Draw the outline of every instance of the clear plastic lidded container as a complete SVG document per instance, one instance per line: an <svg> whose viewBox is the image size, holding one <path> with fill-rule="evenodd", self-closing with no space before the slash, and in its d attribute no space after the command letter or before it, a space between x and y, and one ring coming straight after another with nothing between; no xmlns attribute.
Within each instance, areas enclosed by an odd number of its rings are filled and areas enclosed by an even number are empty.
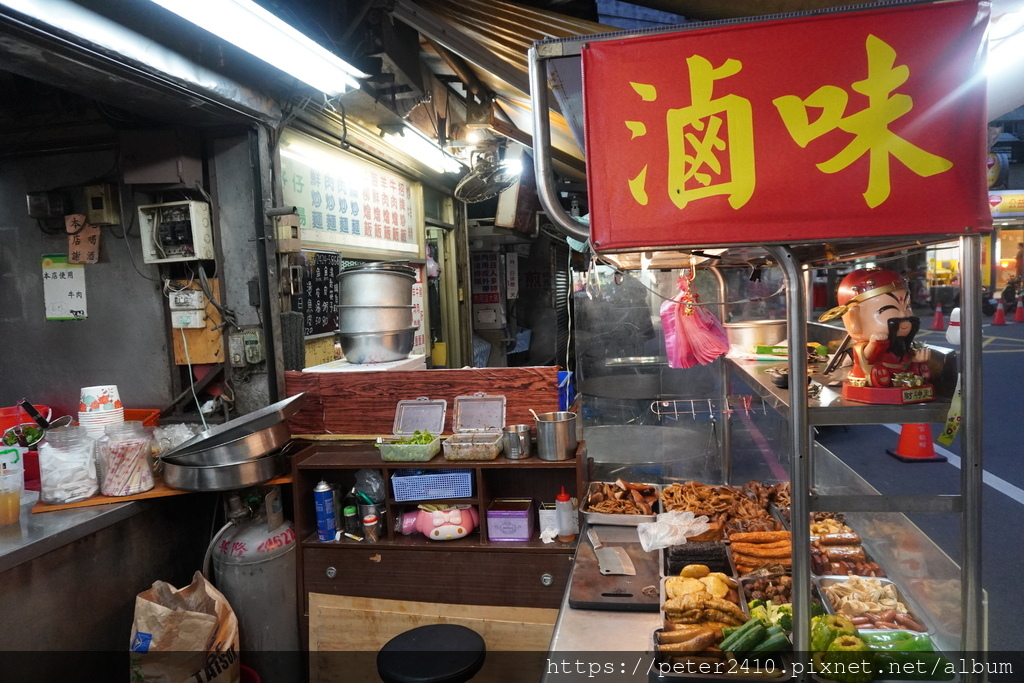
<svg viewBox="0 0 1024 683"><path fill-rule="evenodd" d="M63 504L76 502L87 499L96 494L99 488L94 452L94 440L89 436L85 427L78 426L47 430L44 441L39 444L38 451L40 474L40 500L47 504Z"/></svg>
<svg viewBox="0 0 1024 683"><path fill-rule="evenodd" d="M100 481L100 492L107 496L126 496L139 494L152 489L155 484L151 461L153 445L153 437L141 422L129 421L106 426L105 433L96 443L97 464Z"/></svg>

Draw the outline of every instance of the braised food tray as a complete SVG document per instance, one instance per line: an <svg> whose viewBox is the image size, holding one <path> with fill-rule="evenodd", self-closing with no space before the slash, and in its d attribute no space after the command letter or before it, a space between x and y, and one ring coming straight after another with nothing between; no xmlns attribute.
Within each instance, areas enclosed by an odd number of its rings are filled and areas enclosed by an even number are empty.
<svg viewBox="0 0 1024 683"><path fill-rule="evenodd" d="M660 510L660 486L655 484L618 481L614 482L591 482L580 506L585 519L590 525L636 526L643 522L654 522ZM603 506L604 501L596 502L597 507L611 507L641 509L634 493L642 497L646 496L645 502L650 508L650 514L630 514L622 512L606 512L593 509L595 502L600 497L606 500L611 491L621 491L623 497Z"/></svg>

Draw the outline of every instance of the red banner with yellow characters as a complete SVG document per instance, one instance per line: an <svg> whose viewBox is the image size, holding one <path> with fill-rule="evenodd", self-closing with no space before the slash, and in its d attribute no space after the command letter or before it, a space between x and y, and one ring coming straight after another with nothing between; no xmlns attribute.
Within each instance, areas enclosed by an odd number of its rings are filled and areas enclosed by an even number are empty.
<svg viewBox="0 0 1024 683"><path fill-rule="evenodd" d="M988 21L988 3L972 0L807 16L759 23L714 26L586 44L582 55L589 206L593 245L599 250L748 243L791 243L874 236L938 234L984 231L991 228L986 181L986 102L983 70Z"/></svg>

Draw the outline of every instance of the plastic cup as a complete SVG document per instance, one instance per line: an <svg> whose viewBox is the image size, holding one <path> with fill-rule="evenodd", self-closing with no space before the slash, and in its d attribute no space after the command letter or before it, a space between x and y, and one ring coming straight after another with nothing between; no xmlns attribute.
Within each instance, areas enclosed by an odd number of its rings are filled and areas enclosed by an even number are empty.
<svg viewBox="0 0 1024 683"><path fill-rule="evenodd" d="M0 470L0 525L6 525L18 522L20 518L21 495L24 482L24 470Z"/></svg>
<svg viewBox="0 0 1024 683"><path fill-rule="evenodd" d="M120 398L117 385L97 385L82 388L80 395L79 413L105 412L123 408Z"/></svg>

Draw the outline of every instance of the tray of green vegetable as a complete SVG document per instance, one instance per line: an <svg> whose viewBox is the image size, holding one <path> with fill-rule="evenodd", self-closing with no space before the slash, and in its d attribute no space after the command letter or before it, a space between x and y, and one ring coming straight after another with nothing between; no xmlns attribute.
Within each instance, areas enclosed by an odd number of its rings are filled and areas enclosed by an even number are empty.
<svg viewBox="0 0 1024 683"><path fill-rule="evenodd" d="M398 401L392 437L382 437L377 439L377 446L384 461L397 462L422 462L429 461L441 451L441 441L440 436L443 430L447 403L444 399L431 400L425 396L412 400Z"/></svg>
<svg viewBox="0 0 1024 683"><path fill-rule="evenodd" d="M418 431L411 436L400 438L380 438L377 445L383 460L395 462L422 462L429 461L441 451L441 440L439 435L435 436L428 432Z"/></svg>
<svg viewBox="0 0 1024 683"><path fill-rule="evenodd" d="M812 617L810 634L812 679L819 682L854 683L886 683L908 680L946 681L957 682L960 678L955 665L943 653L935 651L933 642L927 634L898 631L859 630L851 621L840 615L829 614Z"/></svg>

